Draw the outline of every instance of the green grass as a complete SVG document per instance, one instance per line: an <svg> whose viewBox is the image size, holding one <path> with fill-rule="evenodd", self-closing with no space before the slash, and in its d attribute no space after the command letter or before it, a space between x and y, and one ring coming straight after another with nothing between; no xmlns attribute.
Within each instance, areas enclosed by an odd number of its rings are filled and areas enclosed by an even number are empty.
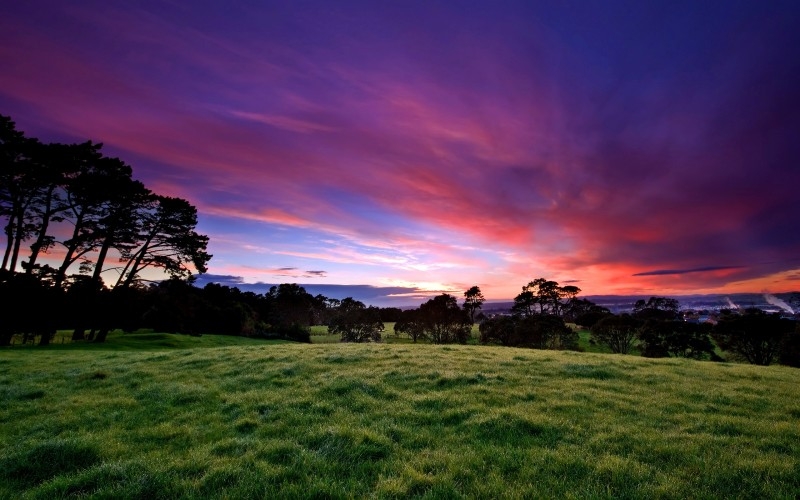
<svg viewBox="0 0 800 500"><path fill-rule="evenodd" d="M152 334L148 337L111 336L105 350L83 345L39 349L15 348L0 350L0 498L127 498L426 497L430 498L685 497L792 498L800 495L800 376L798 369L569 352L538 351L498 347L395 344L313 344L267 343L231 337L192 337Z"/></svg>
<svg viewBox="0 0 800 500"><path fill-rule="evenodd" d="M155 333L150 330L142 330L132 333L123 333L120 329L110 332L106 342L97 344L89 341L71 341L72 330L58 330L52 343L47 349L64 350L150 350L160 348L208 348L228 346L248 346L263 345L267 343L285 343L285 341L268 341L243 337L218 335L195 336L160 333ZM37 351L42 349L38 344L38 340L22 345L20 336L15 336L16 341L10 350L32 350Z"/></svg>

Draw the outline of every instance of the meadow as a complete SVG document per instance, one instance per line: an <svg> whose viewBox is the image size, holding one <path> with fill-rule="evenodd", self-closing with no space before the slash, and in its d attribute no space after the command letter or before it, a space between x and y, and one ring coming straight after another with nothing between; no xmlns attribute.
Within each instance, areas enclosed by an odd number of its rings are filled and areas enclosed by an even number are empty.
<svg viewBox="0 0 800 500"><path fill-rule="evenodd" d="M283 498L336 497L621 498L796 498L800 493L800 370L789 368L574 352L538 351L503 347L413 344L391 341L378 344L296 344L207 335L202 337L149 333L112 336L101 346L69 344L40 348L16 347L0 351L0 498Z"/></svg>

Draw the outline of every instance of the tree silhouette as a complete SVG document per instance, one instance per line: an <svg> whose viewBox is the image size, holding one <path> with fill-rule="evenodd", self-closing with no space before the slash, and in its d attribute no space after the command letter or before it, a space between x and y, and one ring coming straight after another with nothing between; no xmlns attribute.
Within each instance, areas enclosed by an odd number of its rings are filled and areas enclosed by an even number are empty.
<svg viewBox="0 0 800 500"><path fill-rule="evenodd" d="M715 358L714 346L710 338L711 327L707 324L698 324L681 321L649 319L640 328L638 334L642 355L648 357L681 357L695 359Z"/></svg>
<svg viewBox="0 0 800 500"><path fill-rule="evenodd" d="M101 145L88 142L73 147L75 165L64 185L66 208L64 212L64 223L72 226L65 238L56 242L64 248L64 256L55 276L56 287L60 285L66 278L68 271L73 264L80 262L87 271L91 268L92 263L89 257L100 247L102 236L102 222L111 207L108 199L119 190L119 186L125 185L131 182L132 171L130 167L122 162L104 157L100 151Z"/></svg>
<svg viewBox="0 0 800 500"><path fill-rule="evenodd" d="M341 335L341 342L376 342L381 340L381 333L384 329L384 325L380 318L380 314L377 307L367 307L361 302L349 297L341 301L336 314L332 319L329 326L329 333Z"/></svg>
<svg viewBox="0 0 800 500"><path fill-rule="evenodd" d="M795 322L781 317L777 314L769 314L759 309L751 308L746 310L741 314L735 314L723 315L713 330L712 337L721 348L745 359L750 363L760 365L769 365L778 357L782 349L784 341L794 332L796 327Z"/></svg>
<svg viewBox="0 0 800 500"><path fill-rule="evenodd" d="M464 292L465 302L464 300L463 306L464 310L469 314L470 320L474 325L476 311L481 309L485 299L479 287L476 285Z"/></svg>
<svg viewBox="0 0 800 500"><path fill-rule="evenodd" d="M191 276L190 264L198 272L202 273L206 271L206 265L211 257L206 251L208 237L194 232L197 224L197 210L186 200L155 195L151 195L146 201L138 215L139 231L137 238L138 247L125 249L121 255L127 259L127 263L121 272L116 285L126 288L139 278L139 273L149 267L162 268L171 278L185 278Z"/></svg>
<svg viewBox="0 0 800 500"><path fill-rule="evenodd" d="M446 294L442 294L421 305L419 309L419 320L422 325L427 336L434 343L438 344L459 342L464 344L469 336L472 324L467 314L458 306L456 297Z"/></svg>
<svg viewBox="0 0 800 500"><path fill-rule="evenodd" d="M26 138L22 133L16 130L14 122L10 118L0 115L0 215L6 219L4 230L6 237L6 246L1 267L15 273L22 243L33 235L36 228L33 222L34 215L31 208L42 189L41 182L41 165L34 159L41 149L41 145L38 140Z"/></svg>
<svg viewBox="0 0 800 500"><path fill-rule="evenodd" d="M512 309L512 313L519 316L529 317L537 313L540 314L548 313L562 316L564 303L563 305L560 299L567 299L567 305L571 301L576 300L576 296L580 293L581 289L575 286L569 285L561 287L557 282L538 277L522 287L522 292L515 297ZM535 310L538 305L538 311Z"/></svg>
<svg viewBox="0 0 800 500"><path fill-rule="evenodd" d="M425 326L421 319L420 309L411 309L402 311L394 326L394 330L396 334L407 334L415 344L419 340L427 338L426 335Z"/></svg>
<svg viewBox="0 0 800 500"><path fill-rule="evenodd" d="M637 338L637 333L639 325L639 320L627 314L619 316L609 316L602 319L592 326L591 333L591 338L599 344L606 345L615 353L627 354L634 345Z"/></svg>

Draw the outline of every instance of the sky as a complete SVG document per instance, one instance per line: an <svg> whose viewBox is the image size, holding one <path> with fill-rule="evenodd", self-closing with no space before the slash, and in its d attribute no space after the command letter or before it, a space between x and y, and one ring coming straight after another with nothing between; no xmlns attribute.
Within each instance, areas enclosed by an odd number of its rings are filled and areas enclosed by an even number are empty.
<svg viewBox="0 0 800 500"><path fill-rule="evenodd" d="M584 294L666 295L800 291L800 2L783 1L377 1L30 1L0 3L0 113L11 117L26 135L50 142L103 142L105 153L130 163L138 179L159 194L184 197L199 209L199 232L209 235L210 271L200 279L262 291L265 284L298 282L332 297L353 296L373 305L414 305L442 291L456 295L477 284L489 300L511 300L528 281L541 277L580 287Z"/></svg>

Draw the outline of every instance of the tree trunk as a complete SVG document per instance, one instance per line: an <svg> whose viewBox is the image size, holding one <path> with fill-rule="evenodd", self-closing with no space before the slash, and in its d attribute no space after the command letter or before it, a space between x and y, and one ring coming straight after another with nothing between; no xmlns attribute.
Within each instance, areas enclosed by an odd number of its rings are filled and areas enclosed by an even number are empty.
<svg viewBox="0 0 800 500"><path fill-rule="evenodd" d="M110 329L107 327L102 327L98 332L96 338L92 341L96 343L101 343L105 342L106 339Z"/></svg>
<svg viewBox="0 0 800 500"><path fill-rule="evenodd" d="M77 248L77 241L83 226L84 211L76 216L75 224L69 246L65 245L67 251L64 259L56 274L55 281L55 285L59 290L65 278L67 269L71 266L74 261L73 256Z"/></svg>
<svg viewBox="0 0 800 500"><path fill-rule="evenodd" d="M24 233L24 212L18 211L16 216L17 222L13 245L8 269L15 273L21 243Z"/></svg>
<svg viewBox="0 0 800 500"><path fill-rule="evenodd" d="M9 219L7 225L5 226L5 230L7 242L2 264L2 269L6 269L12 251L14 238L13 237L13 231L14 217L9 215Z"/></svg>
<svg viewBox="0 0 800 500"><path fill-rule="evenodd" d="M43 246L46 238L50 220L53 215L54 215L51 207L54 188L51 188L48 192L46 200L45 209L42 218L41 227L36 241L31 246L31 254L28 262L28 266L26 270L26 274L32 274L34 265Z"/></svg>
<svg viewBox="0 0 800 500"><path fill-rule="evenodd" d="M96 260L94 272L92 278L97 281L101 283L101 275L103 266L109 250L111 245L111 238L107 237L104 241Z"/></svg>
<svg viewBox="0 0 800 500"><path fill-rule="evenodd" d="M42 330L39 346L45 346L49 345L52 339L55 335L55 331L46 330Z"/></svg>
<svg viewBox="0 0 800 500"><path fill-rule="evenodd" d="M83 328L77 328L73 331L72 340L73 341L77 341L84 340L86 339L85 334L85 329Z"/></svg>
<svg viewBox="0 0 800 500"><path fill-rule="evenodd" d="M128 288L131 284L138 271L144 257L155 234L156 233L152 233L145 242L132 261L129 261L119 278L118 285L123 278L125 278L122 284L122 288ZM124 274L127 273L127 276Z"/></svg>

